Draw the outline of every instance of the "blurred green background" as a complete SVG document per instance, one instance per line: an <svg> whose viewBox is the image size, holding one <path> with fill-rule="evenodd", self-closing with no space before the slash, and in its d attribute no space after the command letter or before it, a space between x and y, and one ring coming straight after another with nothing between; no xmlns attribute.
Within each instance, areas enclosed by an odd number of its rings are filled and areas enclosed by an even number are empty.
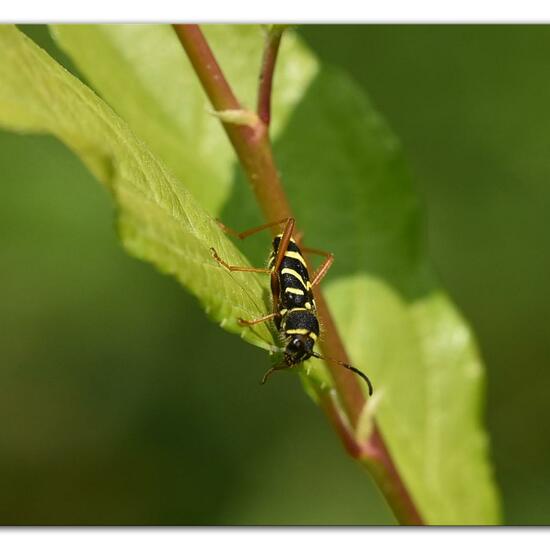
<svg viewBox="0 0 550 550"><path fill-rule="evenodd" d="M51 138L0 133L0 480L0 524L352 524L393 523L392 516L372 482L347 457L318 409L304 395L297 377L281 376L262 389L257 382L269 361L263 353L209 323L194 299L169 278L124 254L116 239L111 200L69 150ZM389 26L303 26L298 31L323 60L346 69L366 90L404 144L427 215L427 230L432 259L443 283L476 332L488 371L487 425L507 523L550 523L550 415L547 396L550 383L550 266L548 221L550 212L550 26ZM51 42L44 26L26 26L22 29L63 63L67 61Z"/></svg>

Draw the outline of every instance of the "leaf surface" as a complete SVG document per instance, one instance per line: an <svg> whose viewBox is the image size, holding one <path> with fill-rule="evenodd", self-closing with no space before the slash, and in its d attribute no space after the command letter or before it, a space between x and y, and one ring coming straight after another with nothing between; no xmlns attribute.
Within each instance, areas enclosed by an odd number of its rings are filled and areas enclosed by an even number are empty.
<svg viewBox="0 0 550 550"><path fill-rule="evenodd" d="M211 113L208 101L173 30L166 25L52 25L52 32L57 42L71 57L94 88L131 126L133 130L186 186L209 212L217 214L230 194L235 166L235 157L219 121ZM254 108L256 81L261 61L263 30L258 26L236 26L213 25L207 28L207 37L227 76L234 85L236 93L245 107ZM293 107L300 99L317 69L317 63L296 38L292 37L282 45L282 51L290 61L277 71L273 109L277 113L273 129L276 136L284 125Z"/></svg>
<svg viewBox="0 0 550 550"><path fill-rule="evenodd" d="M274 342L266 326L260 326L254 332L242 329L236 322L237 317L253 318L263 314L269 301L267 281L255 274L229 273L213 260L210 250L213 246L225 260L235 265L247 265L247 261L190 193L132 132L127 125L93 92L60 66L15 27L0 26L0 125L17 131L53 134L76 153L100 181L104 182L113 194L118 213L118 228L122 242L131 254L153 263L162 271L173 275L199 298L211 317L232 331L242 333L245 338L257 345L268 347Z"/></svg>
<svg viewBox="0 0 550 550"><path fill-rule="evenodd" d="M488 454L488 440L480 421L483 401L484 373L471 330L440 287L430 267L422 231L422 214L400 144L359 87L346 74L324 66L312 83L276 147L276 154L286 178L285 182L310 246L327 248L335 253L335 263L324 284L326 295L354 364L371 375L378 397L376 417L391 453L425 520L430 524L491 524L499 522L499 504Z"/></svg>

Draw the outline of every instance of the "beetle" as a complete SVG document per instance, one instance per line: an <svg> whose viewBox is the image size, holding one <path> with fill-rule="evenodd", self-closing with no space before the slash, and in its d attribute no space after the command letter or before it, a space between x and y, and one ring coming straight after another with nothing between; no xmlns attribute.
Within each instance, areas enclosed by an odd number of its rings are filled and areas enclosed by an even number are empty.
<svg viewBox="0 0 550 550"><path fill-rule="evenodd" d="M313 288L320 283L333 263L334 255L317 249L300 247L294 237L295 218L289 217L277 221L261 225L239 233L220 223L222 229L240 239L244 239L263 230L279 225L284 225L283 232L278 234L273 238L271 251L267 268L260 268L230 265L220 258L215 249L211 248L212 255L216 261L230 271L265 273L270 274L273 303L273 311L265 316L251 320L239 319L240 325L249 326L273 320L285 343L283 361L269 369L261 379L263 385L273 372L291 368L312 357L326 359L314 351L314 346L320 335L320 329L313 292ZM311 280L306 262L301 251L322 255L325 259ZM333 359L329 359L352 371L364 379L368 386L370 396L373 392L372 384L368 376L358 369L347 363Z"/></svg>

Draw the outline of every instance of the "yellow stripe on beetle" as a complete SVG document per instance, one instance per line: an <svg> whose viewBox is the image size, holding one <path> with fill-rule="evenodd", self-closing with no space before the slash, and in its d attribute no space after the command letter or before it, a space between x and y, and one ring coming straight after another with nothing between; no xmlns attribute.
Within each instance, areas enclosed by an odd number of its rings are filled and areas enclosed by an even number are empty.
<svg viewBox="0 0 550 550"><path fill-rule="evenodd" d="M284 255L286 257L294 259L300 261L303 266L307 269L307 265L304 259L300 253L299 252L287 250Z"/></svg>
<svg viewBox="0 0 550 550"><path fill-rule="evenodd" d="M286 287L288 288L285 288L284 292L294 294L303 296L304 295L304 291L302 289L290 287Z"/></svg>
<svg viewBox="0 0 550 550"><path fill-rule="evenodd" d="M305 335L309 336L312 340L316 341L318 337L318 336L315 332L311 331L308 329L303 328L301 329L289 329L284 332L288 335Z"/></svg>
<svg viewBox="0 0 550 550"><path fill-rule="evenodd" d="M302 328L298 328L296 329L289 329L284 332L287 334L307 335L311 333L312 332L308 329Z"/></svg>
<svg viewBox="0 0 550 550"><path fill-rule="evenodd" d="M281 275L288 274L294 276L303 286L306 289L311 287L311 286L308 280L308 283L309 287L308 287L300 274L296 271L290 268L283 268L281 272Z"/></svg>

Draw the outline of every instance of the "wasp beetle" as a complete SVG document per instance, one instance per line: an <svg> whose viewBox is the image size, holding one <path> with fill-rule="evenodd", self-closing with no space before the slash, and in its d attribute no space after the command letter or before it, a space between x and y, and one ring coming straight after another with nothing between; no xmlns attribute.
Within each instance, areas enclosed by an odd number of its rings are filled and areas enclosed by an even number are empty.
<svg viewBox="0 0 550 550"><path fill-rule="evenodd" d="M243 240L258 232L276 225L284 225L283 232L275 236L272 242L272 248L267 269L230 265L220 258L215 249L211 249L214 259L230 271L266 273L271 276L271 288L273 300L273 312L262 317L252 320L238 319L241 325L250 326L267 321L273 320L285 343L283 361L269 369L264 375L261 381L263 385L274 371L291 368L312 357L326 359L313 350L320 334L320 328L312 289L321 282L333 262L333 254L319 250L305 247L300 248L293 235L295 224L294 218L285 218L278 221L266 224L238 233L220 223L223 230ZM326 258L310 281L307 264L301 252L320 254ZM349 364L333 359L329 359L352 371L364 379L368 386L370 396L373 390L370 380L364 373Z"/></svg>

